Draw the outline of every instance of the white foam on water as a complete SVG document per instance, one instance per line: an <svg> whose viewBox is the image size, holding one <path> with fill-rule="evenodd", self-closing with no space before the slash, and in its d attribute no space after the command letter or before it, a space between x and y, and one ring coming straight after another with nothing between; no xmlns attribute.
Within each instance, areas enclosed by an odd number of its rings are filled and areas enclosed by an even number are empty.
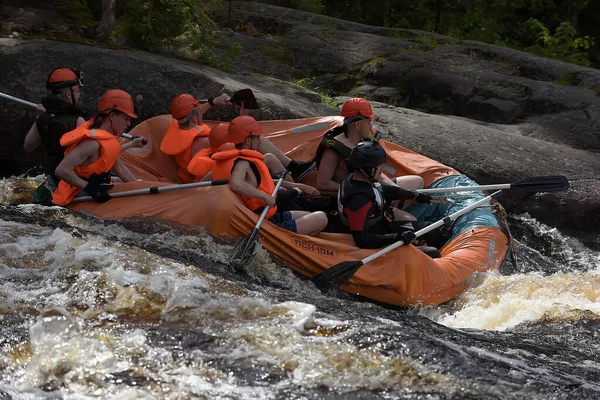
<svg viewBox="0 0 600 400"><path fill-rule="evenodd" d="M58 392L65 398L162 398L160 385L166 385L179 395L204 396L210 398L274 398L269 387L243 384L213 368L190 369L187 373L173 374L180 367L169 350L149 345L145 332L138 328L123 335L114 334L110 326L122 318L159 323L177 322L186 324L223 340L229 350L224 357L247 362L274 363L289 371L291 377L283 379L278 385L299 384L313 386L328 384L343 387L389 387L396 384L396 379L383 373L365 373L365 367L358 360L353 373L340 375L339 358L344 357L347 363L362 351L350 344L334 344L342 335L328 338L305 335L307 328L316 326L314 305L292 301L276 302L227 281L206 274L193 267L159 257L140 249L116 243L94 235L74 236L62 230L0 221L0 231L15 234L11 243L7 234L0 260L16 264L4 272L24 271L34 282L2 281L0 293L12 300L15 308L39 309L42 314L50 309L59 310L63 317L32 317L28 342L19 344L31 352L1 382L22 392L30 392L49 382L58 382ZM138 388L104 379L112 374L131 374L149 379L148 387ZM383 364L378 360L386 358L370 350L365 360L374 359L373 371ZM3 362L10 362L12 349L0 350ZM324 320L317 323L326 326L340 321ZM202 353L196 353L200 357L196 364L202 365ZM358 380L363 374L371 378Z"/></svg>
<svg viewBox="0 0 600 400"><path fill-rule="evenodd" d="M587 311L600 316L600 272L596 270L582 273L559 273L547 276L537 273L521 274L502 276L497 273L486 274L484 280L476 287L468 289L451 304L452 310L426 308L421 311L422 315L426 316L444 325L455 328L471 328L502 331L526 322L534 322L546 318L550 320L572 320L574 311Z"/></svg>

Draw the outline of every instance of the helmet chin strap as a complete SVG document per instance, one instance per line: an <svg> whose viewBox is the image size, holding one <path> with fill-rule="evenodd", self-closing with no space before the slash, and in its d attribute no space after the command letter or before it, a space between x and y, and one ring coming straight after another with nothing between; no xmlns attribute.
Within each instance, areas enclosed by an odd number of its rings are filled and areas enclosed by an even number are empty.
<svg viewBox="0 0 600 400"><path fill-rule="evenodd" d="M372 174L367 173L364 168L360 168L359 171L368 178L370 183L373 183L374 181L374 171L375 171L374 169Z"/></svg>

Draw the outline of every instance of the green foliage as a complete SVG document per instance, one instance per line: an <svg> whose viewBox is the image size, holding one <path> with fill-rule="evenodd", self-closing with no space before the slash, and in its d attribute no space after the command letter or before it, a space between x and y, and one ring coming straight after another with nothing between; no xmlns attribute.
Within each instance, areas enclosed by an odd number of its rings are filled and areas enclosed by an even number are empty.
<svg viewBox="0 0 600 400"><path fill-rule="evenodd" d="M594 39L587 36L581 37L577 37L577 32L570 22L561 22L553 36L550 31L543 23L536 19L532 18L527 22L527 26L535 35L536 43L528 47L527 51L540 55L570 62L581 65L590 66L588 55L585 51L594 45Z"/></svg>
<svg viewBox="0 0 600 400"><path fill-rule="evenodd" d="M59 12L73 20L80 25L88 25L92 24L94 20L90 11L88 4L86 0L60 0L58 3L57 8Z"/></svg>
<svg viewBox="0 0 600 400"><path fill-rule="evenodd" d="M519 49L570 62L586 65L600 66L600 46L595 43L594 37L600 37L600 26L597 22L600 12L600 1L579 0L396 0L310 0L315 4L324 6L322 13L326 15L365 24L403 29L407 31L386 31L384 35L405 39L413 39L419 35L407 30L426 30L455 38L454 43L459 40L474 40ZM296 8L294 0L262 0L270 3ZM434 48L436 44L432 42L425 46L425 49ZM306 7L302 6L302 9L313 11Z"/></svg>
<svg viewBox="0 0 600 400"><path fill-rule="evenodd" d="M148 50L162 50L169 47L187 47L195 53L198 58L206 62L213 67L228 71L234 68L233 62L238 58L242 47L238 44L223 45L223 37L231 34L231 30L219 30L216 25L196 0L130 0L121 25L128 42L136 47Z"/></svg>
<svg viewBox="0 0 600 400"><path fill-rule="evenodd" d="M266 58L273 62L278 63L285 65L290 65L290 50L283 40L284 39L279 38L269 43L258 46L263 53L265 54Z"/></svg>
<svg viewBox="0 0 600 400"><path fill-rule="evenodd" d="M427 51L438 47L441 46L441 45L435 37L431 35L419 35L417 38L417 42L418 42L423 45L425 51Z"/></svg>
<svg viewBox="0 0 600 400"><path fill-rule="evenodd" d="M579 72L575 72L573 73L566 73L561 75L557 77L554 83L563 85L572 86L574 85L574 81L578 78Z"/></svg>
<svg viewBox="0 0 600 400"><path fill-rule="evenodd" d="M160 48L164 45L171 45L175 43L176 38L185 33L199 29L200 21L195 12L195 0L131 0L125 16L126 22L126 33L128 41L137 47L152 50Z"/></svg>
<svg viewBox="0 0 600 400"><path fill-rule="evenodd" d="M319 95L321 103L327 104L332 107L337 107L338 103L334 100L326 93L322 91L319 87L314 85L314 78L306 77L296 80L292 80L291 83L305 88L314 91Z"/></svg>

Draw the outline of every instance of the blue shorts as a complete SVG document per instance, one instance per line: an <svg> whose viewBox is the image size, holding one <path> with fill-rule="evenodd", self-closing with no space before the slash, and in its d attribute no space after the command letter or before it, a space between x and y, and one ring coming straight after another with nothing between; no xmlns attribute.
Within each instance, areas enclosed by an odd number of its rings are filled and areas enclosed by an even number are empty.
<svg viewBox="0 0 600 400"><path fill-rule="evenodd" d="M272 217L268 219L270 222L279 227L295 233L297 232L296 222L293 218L291 212L287 211L279 212L275 213Z"/></svg>

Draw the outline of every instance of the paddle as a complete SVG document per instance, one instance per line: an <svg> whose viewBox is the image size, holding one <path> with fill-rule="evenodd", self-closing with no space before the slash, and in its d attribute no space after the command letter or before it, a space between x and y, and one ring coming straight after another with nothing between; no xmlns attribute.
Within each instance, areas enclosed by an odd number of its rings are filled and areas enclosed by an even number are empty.
<svg viewBox="0 0 600 400"><path fill-rule="evenodd" d="M356 272L361 266L403 245L404 241L398 241L359 261L347 261L339 263L316 275L310 280L320 289L324 289L329 286L336 287L346 283ZM414 236L419 237L449 222L454 220L470 211L487 203L493 198L500 196L501 191L497 191L490 195L428 226L416 232Z"/></svg>
<svg viewBox="0 0 600 400"><path fill-rule="evenodd" d="M239 106L243 104L246 109L258 109L259 107L258 103L251 89L247 88L248 89L242 89L234 93L230 99L230 102Z"/></svg>
<svg viewBox="0 0 600 400"><path fill-rule="evenodd" d="M233 250L229 260L229 265L233 266L237 271L241 266L249 263L251 258L254 254L258 237L258 232L270 208L270 206L265 206L263 211L256 225L250 235L247 236L237 243ZM288 172L284 171L281 175L271 196L275 197Z"/></svg>
<svg viewBox="0 0 600 400"><path fill-rule="evenodd" d="M540 176L524 178L510 184L503 184L476 186L463 186L446 188L420 189L417 192L430 194L433 193L456 192L466 191L489 190L515 189L527 192L550 192L563 191L569 189L569 182L565 176L557 175L550 175L546 176Z"/></svg>
<svg viewBox="0 0 600 400"><path fill-rule="evenodd" d="M128 191L123 192L109 193L113 198L125 197L146 194L156 194L164 192L184 189L210 186L225 185L230 181L226 180L219 180L184 184L165 186L156 186L147 188ZM76 197L71 203L83 202L93 200L92 196L83 196L79 197Z"/></svg>
<svg viewBox="0 0 600 400"><path fill-rule="evenodd" d="M37 104L18 98L4 93L0 92L0 98L3 98L14 101L21 104L34 108L37 108ZM139 138L138 136L137 136L124 133L120 135L126 139L133 140ZM143 145L145 145L149 142L145 138L142 142Z"/></svg>

